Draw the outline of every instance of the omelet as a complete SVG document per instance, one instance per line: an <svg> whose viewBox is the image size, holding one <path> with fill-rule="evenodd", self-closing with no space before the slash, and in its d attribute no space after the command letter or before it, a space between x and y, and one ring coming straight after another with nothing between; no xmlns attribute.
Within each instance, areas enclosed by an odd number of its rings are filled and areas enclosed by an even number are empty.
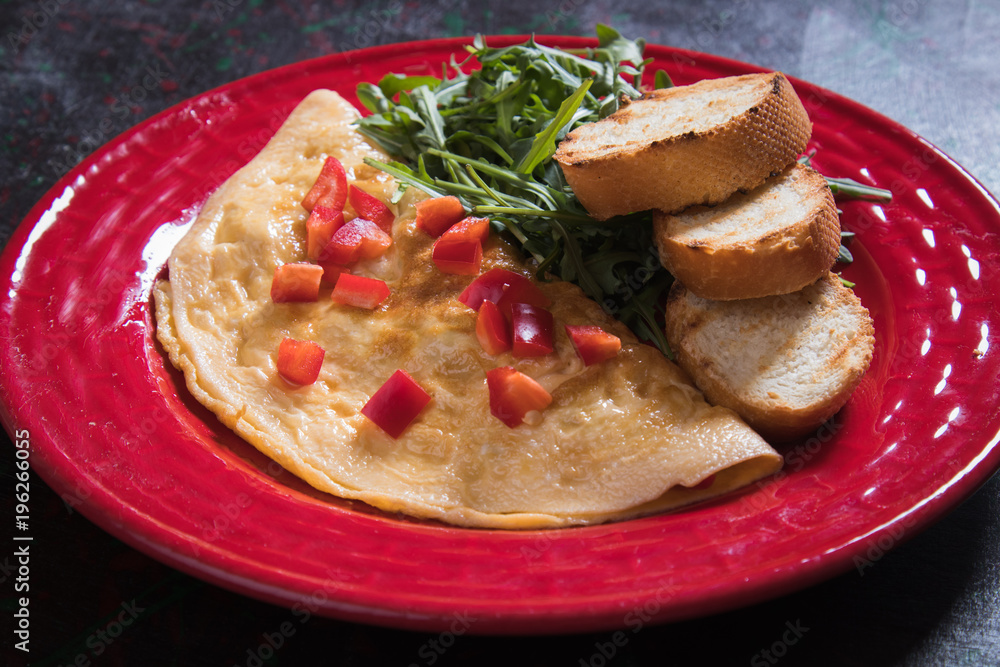
<svg viewBox="0 0 1000 667"><path fill-rule="evenodd" d="M317 178L326 156L339 158L351 183L388 203L398 187L391 177L363 163L365 157L387 158L355 131L356 110L336 93L320 89L305 97L262 151L213 193L169 258L167 277L154 287L157 335L173 364L183 371L189 392L245 440L317 489L340 497L360 500L385 511L462 526L507 529L545 528L598 523L669 510L740 488L777 471L783 458L731 410L708 405L683 372L652 347L641 342L572 284L557 281L536 283L551 300L555 326L554 352L534 359L486 354L475 335L476 313L456 298L474 277L443 274L431 259L433 239L416 226L414 205L423 195L412 188L394 204L393 243L383 256L361 261L352 272L386 281L392 294L371 311L335 303L325 287L315 303L274 303L269 294L276 266L306 260L304 197ZM491 414L486 372L508 365L536 380L552 395L552 404L513 429ZM399 369L405 370L432 398L398 438L391 437L361 413L367 401ZM284 337L315 342L327 351L316 383L291 386L277 374L277 351ZM622 349L615 358L585 367L562 326L595 324L622 338ZM505 241L493 234L484 247L482 271L499 267L530 276L529 267Z"/></svg>

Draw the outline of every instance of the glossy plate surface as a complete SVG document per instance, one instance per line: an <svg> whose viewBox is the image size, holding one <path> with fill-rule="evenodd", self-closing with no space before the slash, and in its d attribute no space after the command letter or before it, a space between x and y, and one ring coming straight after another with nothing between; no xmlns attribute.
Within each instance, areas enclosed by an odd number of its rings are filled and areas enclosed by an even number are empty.
<svg viewBox="0 0 1000 667"><path fill-rule="evenodd" d="M1000 290L1000 209L978 183L937 149L890 119L823 89L793 80L814 123L815 165L822 172L893 189L892 204L843 203L845 228L856 232L855 263L844 271L874 317L877 343L872 367L846 408L816 434L784 448L786 466L780 474L732 495L682 512L602 526L551 531L509 532L461 529L398 517L314 491L239 439L192 399L156 343L149 288L203 199L262 147L298 101L316 87L333 88L352 101L356 82L378 80L385 72L433 73L468 40L444 40L383 47L316 59L243 79L175 106L112 141L62 179L19 227L0 260L1 414L9 433L31 438L33 468L60 494L106 531L176 568L225 587L309 613L416 629L445 630L462 620L476 633L533 633L625 627L707 614L781 595L854 567L862 569L976 490L1000 465L1000 317L993 303ZM650 46L646 53L678 83L754 71L754 67L701 54ZM593 45L583 38L549 38L548 44ZM489 40L496 45L523 40L506 36Z"/></svg>

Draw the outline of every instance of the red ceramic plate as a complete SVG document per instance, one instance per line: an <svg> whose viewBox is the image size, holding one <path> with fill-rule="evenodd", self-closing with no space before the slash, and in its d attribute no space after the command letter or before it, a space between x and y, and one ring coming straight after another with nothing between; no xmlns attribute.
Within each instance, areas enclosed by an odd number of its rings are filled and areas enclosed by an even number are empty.
<svg viewBox="0 0 1000 667"><path fill-rule="evenodd" d="M391 46L315 59L240 80L171 108L112 141L62 179L18 228L0 262L3 420L10 434L31 440L31 464L47 483L106 531L180 570L245 594L314 614L417 629L533 633L629 627L708 614L787 593L851 568L861 569L972 494L1000 464L1000 318L992 302L1000 291L1000 212L995 201L959 166L914 133L858 104L804 82L794 82L814 122L815 165L823 172L893 189L892 204L844 203L844 227L857 232L854 263L845 271L874 317L877 343L872 367L845 409L817 434L785 448L786 466L777 476L716 501L676 513L607 525L554 531L508 532L462 529L397 517L313 491L236 437L191 398L155 342L149 290L200 201L259 150L298 101L314 88L331 87L353 101L357 81L376 81L386 72L435 73L465 41L445 40ZM750 65L651 45L647 53L679 83L755 70ZM591 40L553 37L549 42L582 47ZM522 38L492 38L499 46Z"/></svg>

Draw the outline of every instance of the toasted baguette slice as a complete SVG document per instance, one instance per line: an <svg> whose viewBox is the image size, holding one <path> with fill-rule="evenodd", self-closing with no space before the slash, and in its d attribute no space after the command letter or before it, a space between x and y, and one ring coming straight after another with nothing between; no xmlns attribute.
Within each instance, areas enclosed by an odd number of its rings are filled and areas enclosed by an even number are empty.
<svg viewBox="0 0 1000 667"><path fill-rule="evenodd" d="M711 301L695 296L677 281L671 288L666 307L666 335L680 366L689 373L710 402L731 408L764 437L773 440L786 440L806 433L837 412L844 405L870 364L874 343L873 322L857 296L830 272L824 277L800 291L791 294L736 301Z"/></svg>
<svg viewBox="0 0 1000 667"><path fill-rule="evenodd" d="M794 292L814 282L829 271L837 257L840 244L840 223L833 195L824 177L809 167L794 164L748 193L737 193L716 207L691 207L678 214L654 213L654 240L658 247L662 264L695 295L712 300L744 299Z"/></svg>
<svg viewBox="0 0 1000 667"><path fill-rule="evenodd" d="M718 204L738 190L749 190L761 184L769 175L786 167L805 149L812 130L808 115L787 79L780 73L764 73L705 80L689 85L649 92L603 120L576 128L561 142L554 156L575 194L593 217L603 220L616 215L651 209L676 212L694 204Z"/></svg>

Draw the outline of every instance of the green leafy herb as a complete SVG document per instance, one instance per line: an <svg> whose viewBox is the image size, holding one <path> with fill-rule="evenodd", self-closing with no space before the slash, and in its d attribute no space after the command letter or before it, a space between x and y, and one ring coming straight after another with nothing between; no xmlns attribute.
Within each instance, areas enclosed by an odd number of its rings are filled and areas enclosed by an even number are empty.
<svg viewBox="0 0 1000 667"><path fill-rule="evenodd" d="M846 198L853 198L886 202L890 202L892 198L892 191L862 184L850 178L834 178L823 176L834 195L840 195ZM841 242L836 262L848 264L853 262L853 256L846 244L854 237L854 232L841 231ZM816 151L811 151L801 157L798 162L807 166L811 166L811 159ZM842 283L853 288L854 284L842 279ZM842 213L838 208L838 216Z"/></svg>
<svg viewBox="0 0 1000 667"><path fill-rule="evenodd" d="M668 74L664 70L659 70L655 73L654 80L654 89L664 89L673 87L673 83Z"/></svg>
<svg viewBox="0 0 1000 667"><path fill-rule="evenodd" d="M866 185L849 178L834 178L825 176L827 183L835 195L841 195L847 197L877 201L886 203L891 201L893 193L889 190ZM811 167L810 161L815 152L813 151L799 158L798 162Z"/></svg>
<svg viewBox="0 0 1000 667"><path fill-rule="evenodd" d="M403 187L415 187L433 196L456 195L473 214L489 217L498 229L508 232L535 263L537 278L545 280L551 275L575 283L612 314L671 357L663 332L660 301L672 278L660 264L652 239L651 213L638 213L599 223L590 217L574 195L552 157L559 142L575 127L602 119L617 111L623 99L639 98L643 71L650 61L644 58L644 40L628 40L611 27L599 25L597 48L563 50L538 44L532 37L526 43L499 48L489 47L481 35L467 48L469 56L460 62L454 59L442 68L442 77L386 75L377 85L362 82L357 89L358 100L372 113L358 122L359 130L400 161L365 160L396 178ZM860 185L834 178L839 192L856 195ZM661 70L653 75L656 89L673 86L670 77Z"/></svg>
<svg viewBox="0 0 1000 667"><path fill-rule="evenodd" d="M433 196L456 195L474 215L489 216L496 226L508 232L534 261L539 279L552 275L577 283L594 300L669 355L669 350L659 322L660 297L671 279L652 250L650 214L629 216L603 223L594 221L576 199L552 157L560 140L575 127L604 118L618 109L622 98L637 98L644 65L644 41L627 39L610 27L598 26L598 48L567 51L529 42L501 48L488 47L481 35L475 38L466 61L449 63L441 78L388 75L377 84L360 83L357 97L372 114L359 121L359 130L401 161L388 163L368 161L405 185L419 188ZM666 74L657 75L657 85L672 86ZM475 61L479 68L466 74Z"/></svg>
<svg viewBox="0 0 1000 667"><path fill-rule="evenodd" d="M842 263L849 263L853 262L853 256L850 251L842 241L839 250L838 257L836 261Z"/></svg>

